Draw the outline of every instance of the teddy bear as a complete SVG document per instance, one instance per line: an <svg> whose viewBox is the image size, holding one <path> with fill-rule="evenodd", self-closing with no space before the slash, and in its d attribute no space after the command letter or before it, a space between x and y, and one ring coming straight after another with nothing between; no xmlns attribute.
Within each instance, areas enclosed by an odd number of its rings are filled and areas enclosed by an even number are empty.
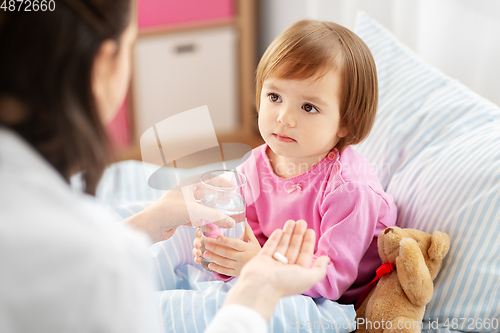
<svg viewBox="0 0 500 333"><path fill-rule="evenodd" d="M436 231L431 234L415 229L402 229L398 227L390 227L380 233L377 242L379 256L384 264L377 271L377 277L378 281L363 299L358 300L356 321L358 325L356 332L380 333L397 332L421 332L422 324L426 305L430 302L434 290L433 282L442 266L443 260L450 248L450 237L445 233Z"/></svg>

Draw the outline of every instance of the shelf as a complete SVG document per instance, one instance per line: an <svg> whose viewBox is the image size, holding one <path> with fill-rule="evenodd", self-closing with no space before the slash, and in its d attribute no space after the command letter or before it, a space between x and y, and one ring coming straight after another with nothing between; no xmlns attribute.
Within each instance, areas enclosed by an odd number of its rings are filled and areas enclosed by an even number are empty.
<svg viewBox="0 0 500 333"><path fill-rule="evenodd" d="M240 125L231 132L216 132L219 143L244 143L249 145L253 148L263 143L256 126L255 95L254 78L256 66L256 22L257 0L233 0L232 16L171 24L166 26L144 27L139 30L138 40L165 35L223 27L234 27L237 31L236 51L237 83L237 90L238 98L236 104L236 112L238 112ZM134 111L134 107L137 97L133 95L135 80L132 76L131 91L128 97L128 120L131 144L129 148L114 148L114 154L118 160L131 159L141 160L139 138L137 134L137 117Z"/></svg>
<svg viewBox="0 0 500 333"><path fill-rule="evenodd" d="M207 20L192 22L179 23L165 26L152 27L144 28L139 29L138 38L161 35L161 34L165 34L195 30L203 29L207 29L228 26L234 26L237 21L235 18L232 17L228 18L223 18Z"/></svg>

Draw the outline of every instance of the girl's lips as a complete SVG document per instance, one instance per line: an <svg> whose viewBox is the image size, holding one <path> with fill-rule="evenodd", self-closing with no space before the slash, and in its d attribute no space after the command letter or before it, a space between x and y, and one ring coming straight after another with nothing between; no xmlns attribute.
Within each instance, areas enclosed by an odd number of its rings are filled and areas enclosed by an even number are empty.
<svg viewBox="0 0 500 333"><path fill-rule="evenodd" d="M284 142L295 142L297 141L291 138L286 136L285 136L274 133L273 132L273 136L279 141Z"/></svg>

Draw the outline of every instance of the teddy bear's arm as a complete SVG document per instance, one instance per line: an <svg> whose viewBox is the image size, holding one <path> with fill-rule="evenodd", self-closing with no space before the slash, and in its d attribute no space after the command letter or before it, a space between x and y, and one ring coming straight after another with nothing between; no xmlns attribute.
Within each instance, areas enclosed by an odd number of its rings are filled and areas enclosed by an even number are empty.
<svg viewBox="0 0 500 333"><path fill-rule="evenodd" d="M419 246L415 240L410 238L403 238L400 242L400 252L399 257L396 258L397 275L401 285L406 295L412 304L420 306L424 306L430 302L433 292L433 284L431 276L427 267Z"/></svg>

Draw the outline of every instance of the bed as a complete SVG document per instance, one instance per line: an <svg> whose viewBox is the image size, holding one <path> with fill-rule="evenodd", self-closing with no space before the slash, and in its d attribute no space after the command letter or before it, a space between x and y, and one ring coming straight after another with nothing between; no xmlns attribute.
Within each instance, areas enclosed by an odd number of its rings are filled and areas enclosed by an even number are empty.
<svg viewBox="0 0 500 333"><path fill-rule="evenodd" d="M419 58L387 30L364 13L359 13L355 31L370 47L376 61L379 81L379 109L374 127L369 138L354 148L368 158L386 190L394 196L398 209L398 227L415 228L429 232L440 229L451 236L451 249L435 282L434 296L426 309L423 326L423 332L500 332L500 155L500 108L482 98L457 81L448 77ZM192 261L191 248L195 229L182 227L171 240L155 244L151 249L160 287L157 296L165 332L202 332L224 300L226 293L236 280L224 283L215 279ZM355 313L353 307L326 300L297 295L280 300L269 323L269 332L347 332L352 330ZM123 218L139 211L161 196L163 191L150 188L143 169L153 167L133 160L112 165L106 172L98 190L98 198Z"/></svg>

